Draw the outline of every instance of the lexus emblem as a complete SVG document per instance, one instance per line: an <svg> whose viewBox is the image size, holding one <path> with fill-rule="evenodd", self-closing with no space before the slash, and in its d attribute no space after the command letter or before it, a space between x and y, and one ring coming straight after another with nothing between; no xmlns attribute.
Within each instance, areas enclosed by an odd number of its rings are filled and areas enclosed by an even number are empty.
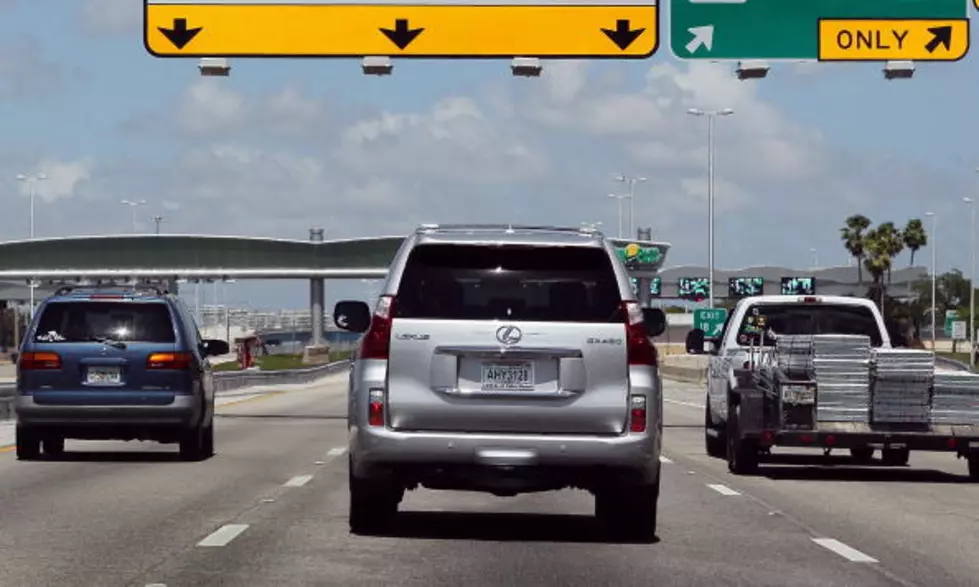
<svg viewBox="0 0 979 587"><path fill-rule="evenodd" d="M506 345L512 345L518 343L522 338L522 331L515 326L509 325L507 326L503 326L497 329L496 333L496 337L499 342Z"/></svg>

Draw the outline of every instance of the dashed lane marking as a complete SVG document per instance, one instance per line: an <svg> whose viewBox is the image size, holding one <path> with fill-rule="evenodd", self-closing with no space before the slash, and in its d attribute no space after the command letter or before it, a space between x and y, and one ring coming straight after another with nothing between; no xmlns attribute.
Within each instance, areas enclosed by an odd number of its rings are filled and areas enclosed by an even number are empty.
<svg viewBox="0 0 979 587"><path fill-rule="evenodd" d="M663 401L669 403L691 407L703 409L706 405L691 402L687 402L665 398L664 397Z"/></svg>
<svg viewBox="0 0 979 587"><path fill-rule="evenodd" d="M329 449L327 456L332 457L337 457L342 455L348 450L344 447L337 447Z"/></svg>
<svg viewBox="0 0 979 587"><path fill-rule="evenodd" d="M308 483L313 477L313 475L302 475L300 476L296 476L288 480L284 485L286 487L300 487Z"/></svg>
<svg viewBox="0 0 979 587"><path fill-rule="evenodd" d="M708 484L707 486L713 490L723 495L728 496L737 496L741 495L741 493L730 488L725 485L721 484Z"/></svg>
<svg viewBox="0 0 979 587"><path fill-rule="evenodd" d="M835 539L829 538L812 538L814 542L852 562L869 563L877 563L877 560Z"/></svg>
<svg viewBox="0 0 979 587"><path fill-rule="evenodd" d="M196 546L203 547L221 547L227 545L250 526L246 524L228 524L223 526L199 542Z"/></svg>
<svg viewBox="0 0 979 587"><path fill-rule="evenodd" d="M667 457L661 455L659 458L659 459L661 463L673 463L673 461Z"/></svg>

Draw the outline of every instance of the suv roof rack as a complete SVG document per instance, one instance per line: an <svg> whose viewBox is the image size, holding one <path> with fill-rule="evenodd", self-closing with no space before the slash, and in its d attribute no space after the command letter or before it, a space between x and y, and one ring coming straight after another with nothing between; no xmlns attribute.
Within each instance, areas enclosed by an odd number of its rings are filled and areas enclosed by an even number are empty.
<svg viewBox="0 0 979 587"><path fill-rule="evenodd" d="M596 234L600 231L587 227L575 227L548 225L530 225L498 223L487 223L485 224L421 224L416 230L416 232L423 232L433 230L480 230L495 231L499 230L557 232L588 234Z"/></svg>
<svg viewBox="0 0 979 587"><path fill-rule="evenodd" d="M164 286L153 284L140 283L138 284L104 284L74 285L62 286L56 291L54 295L61 296L72 293L76 293L112 290L132 290L135 294L154 295L165 295L169 293Z"/></svg>

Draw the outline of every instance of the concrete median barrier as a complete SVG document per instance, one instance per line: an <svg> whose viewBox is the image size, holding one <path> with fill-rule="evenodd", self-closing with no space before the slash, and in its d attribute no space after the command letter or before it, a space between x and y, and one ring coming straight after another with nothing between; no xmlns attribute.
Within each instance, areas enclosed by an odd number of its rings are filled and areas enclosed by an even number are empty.
<svg viewBox="0 0 979 587"><path fill-rule="evenodd" d="M706 368L700 367L683 366L675 365L665 364L660 366L660 372L663 378L679 382L696 383L706 383Z"/></svg>

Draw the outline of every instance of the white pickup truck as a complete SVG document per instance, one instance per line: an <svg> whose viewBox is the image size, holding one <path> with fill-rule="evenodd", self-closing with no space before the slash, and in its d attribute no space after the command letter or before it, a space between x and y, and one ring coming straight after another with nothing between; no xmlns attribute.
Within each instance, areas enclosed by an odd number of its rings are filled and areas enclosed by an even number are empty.
<svg viewBox="0 0 979 587"><path fill-rule="evenodd" d="M695 328L687 337L687 353L709 355L705 409L705 442L708 455L727 459L730 470L737 474L751 474L774 446L821 448L827 454L834 449L849 449L855 460L868 462L879 448L884 465L899 466L908 464L910 450L948 451L968 459L970 478L979 481L979 376L936 366L933 352L893 349L894 328L889 329L872 301L855 297L779 295L746 297L730 312L718 339L705 339L704 332ZM864 348L866 359L826 356L812 360L820 343L824 349L834 345ZM809 366L791 375L786 369L791 345L804 351L795 358ZM840 377L841 365L853 371L854 375ZM841 396L850 404L838 403Z"/></svg>

